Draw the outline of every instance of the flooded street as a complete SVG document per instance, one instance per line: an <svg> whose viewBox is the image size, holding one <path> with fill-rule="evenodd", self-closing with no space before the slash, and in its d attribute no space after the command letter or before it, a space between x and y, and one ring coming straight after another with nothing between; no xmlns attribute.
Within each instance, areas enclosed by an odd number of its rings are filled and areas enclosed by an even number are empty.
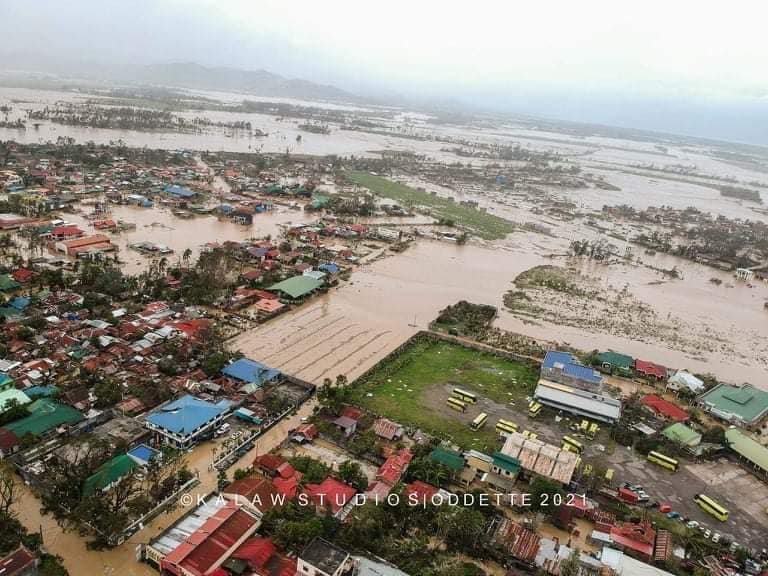
<svg viewBox="0 0 768 576"><path fill-rule="evenodd" d="M155 538L187 512L189 508L181 506L152 520L147 526L122 545L111 550L101 551L87 550L84 539L75 532L63 532L52 517L41 515L39 502L26 486L20 485L21 495L16 507L19 519L30 532L42 532L45 549L50 553L62 556L64 564L71 574L84 574L90 576L157 576L157 571L145 564L137 562L138 546ZM314 399L304 404L297 414L284 420L259 438L254 448L231 467L227 477L232 479L233 471L238 468L245 468L251 465L255 456L272 450L286 438L288 431L299 424L301 418L312 413ZM217 489L217 473L208 469L212 459L212 451L215 441L209 441L197 446L187 458L189 468L199 473L200 483L189 492L196 498L206 496Z"/></svg>

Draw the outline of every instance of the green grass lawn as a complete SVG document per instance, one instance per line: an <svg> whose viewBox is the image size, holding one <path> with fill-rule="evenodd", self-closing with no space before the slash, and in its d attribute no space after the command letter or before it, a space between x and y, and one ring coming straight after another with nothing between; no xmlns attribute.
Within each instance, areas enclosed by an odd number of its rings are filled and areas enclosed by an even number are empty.
<svg viewBox="0 0 768 576"><path fill-rule="evenodd" d="M519 400L531 393L537 381L538 373L532 366L515 362L445 342L427 340L414 343L399 356L383 364L364 382L357 383L353 388L353 402L401 423L418 427L425 431L451 440L464 448L492 450L499 445L492 421L479 431L473 431L456 416L446 410L436 411L435 405L443 406L445 393L435 388L445 384L451 384L474 392L500 404L506 404L513 400Z"/></svg>
<svg viewBox="0 0 768 576"><path fill-rule="evenodd" d="M420 207L438 219L452 220L456 225L479 237L488 240L494 240L503 238L508 234L514 231L514 225L509 221L494 215L435 196L366 172L356 171L351 171L347 175L351 181L368 189L375 194L391 199L414 210Z"/></svg>

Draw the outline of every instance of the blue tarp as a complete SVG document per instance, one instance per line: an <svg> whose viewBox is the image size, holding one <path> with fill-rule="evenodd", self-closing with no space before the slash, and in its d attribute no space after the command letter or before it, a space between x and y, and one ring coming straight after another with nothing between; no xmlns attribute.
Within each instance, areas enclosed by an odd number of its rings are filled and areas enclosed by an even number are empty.
<svg viewBox="0 0 768 576"><path fill-rule="evenodd" d="M281 373L277 370L253 360L244 358L235 361L224 368L222 372L225 376L248 383L252 383L261 385L278 377Z"/></svg>

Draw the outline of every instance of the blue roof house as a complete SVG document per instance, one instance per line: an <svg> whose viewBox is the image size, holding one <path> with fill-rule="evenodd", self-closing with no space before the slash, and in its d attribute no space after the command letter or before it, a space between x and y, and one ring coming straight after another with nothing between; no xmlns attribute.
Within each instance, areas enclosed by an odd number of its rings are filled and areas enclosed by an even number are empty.
<svg viewBox="0 0 768 576"><path fill-rule="evenodd" d="M318 266L318 269L329 274L337 274L339 271L339 266L334 263L326 263Z"/></svg>
<svg viewBox="0 0 768 576"><path fill-rule="evenodd" d="M162 437L169 444L178 448L187 448L196 443L199 438L210 432L228 415L231 405L229 401L224 400L215 404L189 395L176 399L161 406L148 416L145 422L146 427Z"/></svg>
<svg viewBox="0 0 768 576"><path fill-rule="evenodd" d="M18 296L9 301L9 306L19 311L23 311L30 305L31 301L29 298L25 297Z"/></svg>
<svg viewBox="0 0 768 576"><path fill-rule="evenodd" d="M254 385L258 387L275 380L281 376L280 371L269 367L254 360L243 358L231 363L222 369L222 374L228 377L241 382L247 385Z"/></svg>
<svg viewBox="0 0 768 576"><path fill-rule="evenodd" d="M540 375L544 379L554 382L573 386L584 389L597 390L602 386L602 375L596 370L591 367L580 364L576 358L569 352L555 351L548 351L542 363Z"/></svg>
<svg viewBox="0 0 768 576"><path fill-rule="evenodd" d="M173 185L169 185L164 188L164 193L174 196L178 198L182 198L186 199L193 198L196 194L195 192L186 187L174 184Z"/></svg>

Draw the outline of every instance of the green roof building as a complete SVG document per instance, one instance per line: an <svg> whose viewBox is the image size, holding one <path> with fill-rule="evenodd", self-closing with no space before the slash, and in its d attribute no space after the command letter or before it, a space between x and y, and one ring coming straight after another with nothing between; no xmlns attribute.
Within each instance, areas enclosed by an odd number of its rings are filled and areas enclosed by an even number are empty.
<svg viewBox="0 0 768 576"><path fill-rule="evenodd" d="M0 277L0 291L11 291L16 289L22 286L8 274L2 274Z"/></svg>
<svg viewBox="0 0 768 576"><path fill-rule="evenodd" d="M634 364L634 359L630 356L615 352L609 351L599 353L596 357L597 364L599 365L600 369L607 373L616 373L624 375L628 375L632 373L632 369Z"/></svg>
<svg viewBox="0 0 768 576"><path fill-rule="evenodd" d="M702 437L699 433L687 426L681 423L676 423L663 430L663 436L676 444L691 448L697 446L701 443Z"/></svg>
<svg viewBox="0 0 768 576"><path fill-rule="evenodd" d="M493 472L500 475L507 476L516 476L520 472L521 466L518 459L497 451L492 454L493 464Z"/></svg>
<svg viewBox="0 0 768 576"><path fill-rule="evenodd" d="M460 471L464 468L465 462L464 457L459 453L439 446L430 453L429 458L433 461L445 466L455 472Z"/></svg>
<svg viewBox="0 0 768 576"><path fill-rule="evenodd" d="M768 449L757 442L736 428L731 428L725 431L726 441L729 447L733 451L754 470L760 475L764 476L768 476Z"/></svg>
<svg viewBox="0 0 768 576"><path fill-rule="evenodd" d="M31 402L30 398L22 391L13 387L0 391L0 414L3 414L6 410L10 409L14 402L20 406L26 405Z"/></svg>
<svg viewBox="0 0 768 576"><path fill-rule="evenodd" d="M96 472L86 479L83 488L83 494L87 496L93 493L97 490L107 490L121 479L126 476L139 465L128 456L124 454L115 457L100 466Z"/></svg>
<svg viewBox="0 0 768 576"><path fill-rule="evenodd" d="M302 298L310 294L321 287L323 283L322 281L306 276L301 275L292 277L271 286L267 289L277 291L294 300Z"/></svg>
<svg viewBox="0 0 768 576"><path fill-rule="evenodd" d="M720 384L698 398L698 404L718 418L728 422L748 427L757 425L760 421L768 415L768 392L758 389L751 385L736 386L728 384Z"/></svg>
<svg viewBox="0 0 768 576"><path fill-rule="evenodd" d="M29 433L36 436L40 436L60 426L75 424L83 420L82 413L71 407L57 402L48 398L43 398L33 402L28 406L29 416L5 425L4 428L13 432L20 438Z"/></svg>

